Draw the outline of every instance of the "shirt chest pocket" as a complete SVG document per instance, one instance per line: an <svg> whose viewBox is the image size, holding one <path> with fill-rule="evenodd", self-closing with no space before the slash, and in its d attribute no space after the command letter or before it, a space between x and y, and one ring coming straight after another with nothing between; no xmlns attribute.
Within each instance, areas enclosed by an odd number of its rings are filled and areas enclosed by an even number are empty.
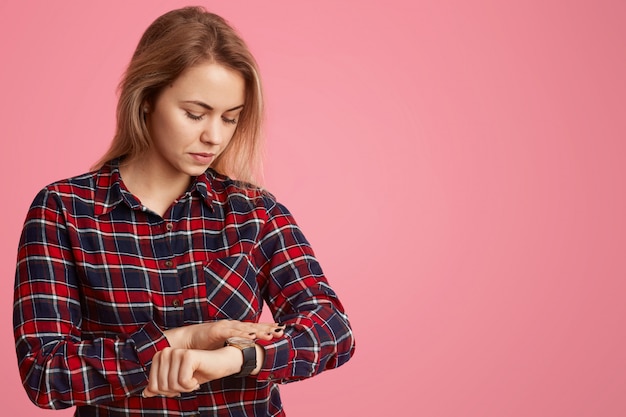
<svg viewBox="0 0 626 417"><path fill-rule="evenodd" d="M260 293L256 278L256 270L246 255L236 255L229 257L214 259L206 263L203 269L206 280L209 320L231 319L245 321L257 321L262 308Z"/></svg>

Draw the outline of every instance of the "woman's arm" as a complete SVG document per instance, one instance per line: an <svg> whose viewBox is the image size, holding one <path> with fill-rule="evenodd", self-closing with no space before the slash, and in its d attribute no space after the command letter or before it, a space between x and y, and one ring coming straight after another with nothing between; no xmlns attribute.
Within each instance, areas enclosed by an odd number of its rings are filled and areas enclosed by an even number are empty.
<svg viewBox="0 0 626 417"><path fill-rule="evenodd" d="M83 323L81 289L78 278L62 202L57 193L46 189L37 195L27 215L19 246L15 285L13 318L18 364L24 387L31 400L40 407L55 409L99 402L109 402L141 391L146 384L151 360L155 353L168 346L167 338L155 323L149 322L131 334L84 340L81 330Z"/></svg>
<svg viewBox="0 0 626 417"><path fill-rule="evenodd" d="M152 363L148 385L142 394L146 397L161 395L174 398L184 392L190 392L198 389L200 384L232 375L240 371L243 363L243 356L240 349L230 346L214 350L201 350L178 348L168 348L156 354ZM255 344L257 365L250 375L258 375L264 360L264 349L260 346Z"/></svg>
<svg viewBox="0 0 626 417"><path fill-rule="evenodd" d="M259 379L269 379L286 382L309 377L328 369L337 367L349 360L354 351L354 337L347 316L341 303L329 284L309 244L292 216L285 207L273 201L268 209L269 217L265 227L263 236L253 253L260 272L259 277L267 297L267 301L276 321L286 324L285 337L275 340L257 342L265 348L265 360L262 368L258 375Z"/></svg>

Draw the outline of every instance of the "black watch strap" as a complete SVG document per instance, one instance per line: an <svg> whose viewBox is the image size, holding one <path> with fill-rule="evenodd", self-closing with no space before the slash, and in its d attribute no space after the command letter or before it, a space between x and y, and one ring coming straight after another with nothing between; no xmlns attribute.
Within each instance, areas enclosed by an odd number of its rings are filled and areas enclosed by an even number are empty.
<svg viewBox="0 0 626 417"><path fill-rule="evenodd" d="M234 346L241 349L243 356L243 364L241 370L237 373L231 376L238 377L244 377L249 375L255 369L257 364L256 361L256 349L254 345L253 346L245 347L241 348L238 346Z"/></svg>
<svg viewBox="0 0 626 417"><path fill-rule="evenodd" d="M225 345L230 346L236 347L242 352L243 358L243 363L241 369L238 373L231 375L237 377L244 377L249 375L255 369L257 365L256 350L256 346L254 341L249 339L237 337L231 337L226 340Z"/></svg>

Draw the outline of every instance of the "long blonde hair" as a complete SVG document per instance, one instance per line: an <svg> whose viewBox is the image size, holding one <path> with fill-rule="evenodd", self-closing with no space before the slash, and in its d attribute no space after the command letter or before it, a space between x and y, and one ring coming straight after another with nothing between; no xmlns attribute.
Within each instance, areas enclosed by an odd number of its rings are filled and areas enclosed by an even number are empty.
<svg viewBox="0 0 626 417"><path fill-rule="evenodd" d="M119 87L116 133L108 150L92 168L97 169L111 159L125 157L130 159L138 156L151 146L151 139L145 123L143 109L147 102L151 107L161 90L175 80L185 69L205 61L215 62L240 73L245 81L245 105L239 117L237 128L228 146L211 165L214 170L240 181L254 183L261 171L261 128L263 117L263 101L261 83L257 64L245 43L233 28L220 16L207 12L203 7L187 7L173 10L157 18L145 31L133 55Z"/></svg>

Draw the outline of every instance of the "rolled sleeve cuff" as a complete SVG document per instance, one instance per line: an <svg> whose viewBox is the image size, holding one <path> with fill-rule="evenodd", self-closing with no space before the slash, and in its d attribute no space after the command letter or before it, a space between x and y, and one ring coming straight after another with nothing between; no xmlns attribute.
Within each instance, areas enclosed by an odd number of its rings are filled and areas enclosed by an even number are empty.
<svg viewBox="0 0 626 417"><path fill-rule="evenodd" d="M169 346L169 344L163 332L153 321L145 325L137 332L131 335L131 339L133 340L139 361L148 375L152 359L157 352Z"/></svg>
<svg viewBox="0 0 626 417"><path fill-rule="evenodd" d="M271 380L279 382L286 382L292 379L291 365L293 362L293 351L290 338L286 337L279 340L257 340L256 343L265 349L265 357L263 365L256 378L260 380Z"/></svg>

